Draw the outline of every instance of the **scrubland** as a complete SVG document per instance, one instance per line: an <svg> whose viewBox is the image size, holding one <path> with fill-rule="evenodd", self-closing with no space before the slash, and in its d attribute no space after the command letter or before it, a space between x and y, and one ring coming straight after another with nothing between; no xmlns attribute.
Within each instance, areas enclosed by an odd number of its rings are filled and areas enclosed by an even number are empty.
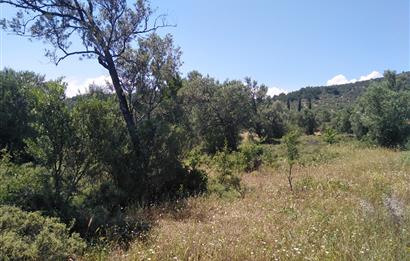
<svg viewBox="0 0 410 261"><path fill-rule="evenodd" d="M207 195L190 198L175 203L148 207L143 210L130 210L128 215L136 215L152 224L151 229L133 242L127 250L112 248L108 250L95 250L87 256L92 259L127 260L410 260L410 207L410 153L376 147L365 146L355 142L344 142L328 146L315 137L304 137L300 148L301 157L298 165L294 169L294 192L290 191L285 174L287 166L279 154L268 164L264 164L256 171L241 174L242 184L244 191L240 197L221 197L213 195Z"/></svg>

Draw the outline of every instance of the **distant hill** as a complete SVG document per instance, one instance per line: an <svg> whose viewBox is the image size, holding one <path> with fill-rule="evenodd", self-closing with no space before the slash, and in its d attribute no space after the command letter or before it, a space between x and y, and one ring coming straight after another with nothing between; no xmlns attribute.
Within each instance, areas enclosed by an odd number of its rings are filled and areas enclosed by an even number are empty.
<svg viewBox="0 0 410 261"><path fill-rule="evenodd" d="M329 86L307 87L301 89L287 94L282 94L273 98L282 101L286 103L289 99L292 108L296 108L300 98L304 108L311 99L312 107L327 107L330 109L335 109L352 105L358 97L360 97L367 88L374 82L382 81L383 78L376 79L340 85ZM402 79L406 84L410 84L410 72L404 72L397 75L397 79Z"/></svg>

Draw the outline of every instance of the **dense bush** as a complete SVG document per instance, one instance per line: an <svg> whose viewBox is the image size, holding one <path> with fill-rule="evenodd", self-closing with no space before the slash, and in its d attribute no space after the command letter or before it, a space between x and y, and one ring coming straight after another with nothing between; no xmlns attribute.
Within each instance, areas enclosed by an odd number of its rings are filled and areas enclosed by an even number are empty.
<svg viewBox="0 0 410 261"><path fill-rule="evenodd" d="M212 157L212 161L211 163L217 174L213 181L212 179L209 186L210 193L214 192L222 196L226 194L235 194L239 195L242 189L241 184L241 179L239 175L244 168L244 159L240 153L232 153L229 151L226 145L223 150L219 151Z"/></svg>
<svg viewBox="0 0 410 261"><path fill-rule="evenodd" d="M210 153L214 153L219 150L223 149L226 140L227 145L230 150L236 150L240 142L240 132L251 126L251 91L241 81L227 81L223 83L218 82L212 78L203 76L197 72L191 72L188 77L184 82L183 87L179 93L183 102L184 112L187 115L185 128L189 129L190 139L194 145L201 145L205 152Z"/></svg>
<svg viewBox="0 0 410 261"><path fill-rule="evenodd" d="M259 127L259 131L255 131L258 135L264 142L269 143L273 143L274 139L278 139L282 137L286 132L287 127L286 122L288 118L288 115L284 105L280 102L277 101L273 102L270 100L266 100L261 104L257 114L256 113L257 119L255 125ZM258 130L256 127L255 130Z"/></svg>
<svg viewBox="0 0 410 261"><path fill-rule="evenodd" d="M0 205L15 205L23 208L26 210L36 210L43 209L47 206L51 208L50 203L50 199L51 195L48 189L45 175L46 171L44 168L35 166L29 163L20 165L14 163L10 161L10 154L9 154L3 150L0 156Z"/></svg>
<svg viewBox="0 0 410 261"><path fill-rule="evenodd" d="M324 131L323 136L324 141L330 144L332 144L336 143L337 139L337 134L335 130L331 128L328 128Z"/></svg>
<svg viewBox="0 0 410 261"><path fill-rule="evenodd" d="M24 150L25 145L24 140L33 136L33 131L31 126L32 120L30 116L30 111L33 109L31 96L29 94L30 90L44 84L44 77L35 74L31 72L17 72L10 69L5 69L0 72L0 149L7 148L14 160L21 162L25 162L31 159Z"/></svg>
<svg viewBox="0 0 410 261"><path fill-rule="evenodd" d="M239 147L239 152L241 157L243 161L244 170L248 172L252 171L257 170L262 163L262 158L263 150L261 145L256 144L252 142L244 142L246 143L242 143Z"/></svg>
<svg viewBox="0 0 410 261"><path fill-rule="evenodd" d="M405 143L410 132L409 124L410 114L410 93L398 87L387 78L385 81L372 85L358 101L351 117L352 124L352 128L356 136L360 138L366 138L379 145L386 146L393 146L400 145Z"/></svg>
<svg viewBox="0 0 410 261"><path fill-rule="evenodd" d="M303 110L299 116L298 119L298 126L303 130L305 134L309 135L313 135L316 129L317 125L316 118L315 120L315 115L312 110Z"/></svg>
<svg viewBox="0 0 410 261"><path fill-rule="evenodd" d="M21 95L28 103L28 125L31 135L19 135L18 141L26 146L18 146L11 152L12 147L6 144L9 138L3 138L7 147L0 163L0 174L2 181L0 188L0 203L15 205L27 210L39 210L48 215L60 217L66 223L75 220L74 229L84 236L93 236L97 230L101 231L111 226L120 228L124 225L122 209L131 204L145 204L156 201L205 192L207 179L204 173L196 169L185 168L180 161L184 131L174 123L177 119L169 117L167 109L177 109L176 101L167 96L164 100L164 107L160 106L152 112L150 118L141 121L136 131L141 138L139 155L135 153L114 97L94 91L89 95L79 96L69 101L64 94L64 85L58 81L42 83L24 90ZM17 163L15 155L23 154L33 162L23 164ZM20 91L25 85L15 83L15 88ZM17 113L13 117L21 117Z"/></svg>
<svg viewBox="0 0 410 261"><path fill-rule="evenodd" d="M0 255L2 260L67 260L81 254L85 247L84 241L80 238L78 234L70 234L69 228L64 224L60 223L58 219L54 218L48 218L43 216L37 212L25 212L15 207L7 206L0 206Z"/></svg>
<svg viewBox="0 0 410 261"><path fill-rule="evenodd" d="M334 129L340 133L352 133L352 125L350 120L351 114L352 113L350 108L346 108L341 110L336 113L331 121L331 125L333 129Z"/></svg>

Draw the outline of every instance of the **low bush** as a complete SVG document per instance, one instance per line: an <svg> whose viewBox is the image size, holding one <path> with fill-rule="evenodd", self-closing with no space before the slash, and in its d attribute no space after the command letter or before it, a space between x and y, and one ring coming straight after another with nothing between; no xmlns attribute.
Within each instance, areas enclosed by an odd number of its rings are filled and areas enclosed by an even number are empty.
<svg viewBox="0 0 410 261"><path fill-rule="evenodd" d="M223 194L222 192L234 191L239 192L241 191L241 180L239 176L239 173L244 170L245 166L244 163L245 161L242 154L235 152L231 153L225 145L224 149L218 152L213 156L212 161L212 167L217 171L217 176L210 183L208 189L212 192L216 192L221 195Z"/></svg>
<svg viewBox="0 0 410 261"><path fill-rule="evenodd" d="M262 158L263 150L262 146L254 143L248 142L241 144L239 148L239 153L243 154L242 155L243 162L244 166L244 170L247 172L250 172L258 169L262 163Z"/></svg>
<svg viewBox="0 0 410 261"><path fill-rule="evenodd" d="M18 208L10 206L0 206L0 255L3 260L64 260L75 259L85 249L86 245L78 234L70 234L70 228L59 222L59 219L45 217L37 212L26 212Z"/></svg>
<svg viewBox="0 0 410 261"><path fill-rule="evenodd" d="M0 205L13 205L18 206L27 210L38 210L45 207L49 204L47 199L49 196L44 179L44 174L46 170L43 168L34 166L28 163L20 165L15 164L10 161L10 156L7 152L2 151L0 161Z"/></svg>
<svg viewBox="0 0 410 261"><path fill-rule="evenodd" d="M277 147L270 145L264 145L260 148L262 148L262 154L260 158L261 158L262 164L267 166L273 168L277 169L280 165L280 155L281 151L277 149Z"/></svg>
<svg viewBox="0 0 410 261"><path fill-rule="evenodd" d="M329 144L333 144L337 142L337 134L335 130L331 128L327 128L324 132L323 134L323 138L325 142L327 142Z"/></svg>
<svg viewBox="0 0 410 261"><path fill-rule="evenodd" d="M238 176L229 176L230 181L224 180L223 182L225 183L223 183L217 178L212 178L209 180L208 187L208 193L210 194L214 194L222 198L227 199L233 199L240 198L243 192L241 187L240 186L237 190L231 186L227 186L227 184L240 184L241 180Z"/></svg>

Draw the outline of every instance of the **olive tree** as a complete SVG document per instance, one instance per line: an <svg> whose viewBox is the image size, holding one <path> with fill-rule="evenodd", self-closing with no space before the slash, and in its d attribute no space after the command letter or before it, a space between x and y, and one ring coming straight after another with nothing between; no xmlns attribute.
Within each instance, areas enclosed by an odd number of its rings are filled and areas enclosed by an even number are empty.
<svg viewBox="0 0 410 261"><path fill-rule="evenodd" d="M148 51L149 44L137 39L142 39L160 28L169 26L163 14L152 19L153 11L149 4L148 0L137 0L133 6L128 5L126 0L0 0L0 4L7 4L16 8L17 12L16 16L10 20L3 19L1 23L4 29L10 30L19 35L28 36L34 39L42 40L50 44L51 48L46 51L46 56L50 57L56 64L71 56L78 55L82 58L96 59L109 73L119 104L120 109L137 154L139 147L139 139L136 129L137 121L133 114L134 101L130 97L130 89L136 92L138 88L129 88L131 84L135 84L142 88L150 88L157 91L165 85L171 79L158 78L157 72L170 68L170 59L179 59L178 51L174 52L167 39L166 43L158 41L153 43L165 45L155 46ZM122 68L132 67L134 76L138 77L137 81L128 78L129 74L123 74ZM135 59L142 51L149 59L141 63L141 59ZM175 76L177 67L173 66L170 75ZM155 69L146 65L151 64L156 65ZM179 65L176 61L173 65Z"/></svg>
<svg viewBox="0 0 410 261"><path fill-rule="evenodd" d="M224 148L226 142L229 150L236 150L239 144L241 131L245 130L251 123L251 106L249 89L240 81L228 81L220 83L209 77L204 77L195 71L189 74L184 87L181 91L184 101L184 108L190 119L189 127L199 143L203 142L204 147L207 152L213 153Z"/></svg>
<svg viewBox="0 0 410 261"><path fill-rule="evenodd" d="M258 85L257 81L252 80L251 78L247 77L245 80L246 86L250 94L251 108L253 116L251 122L252 120L252 126L256 134L260 137L264 136L263 132L262 119L261 111L268 103L269 105L267 93L268 89L265 85Z"/></svg>
<svg viewBox="0 0 410 261"><path fill-rule="evenodd" d="M354 113L351 118L354 132L356 136L360 138L365 136L379 145L388 147L402 144L407 140L409 133L409 126L408 122L410 117L410 93L407 91L402 91L398 92L390 89L388 79L385 82L372 84L358 101L354 109Z"/></svg>

